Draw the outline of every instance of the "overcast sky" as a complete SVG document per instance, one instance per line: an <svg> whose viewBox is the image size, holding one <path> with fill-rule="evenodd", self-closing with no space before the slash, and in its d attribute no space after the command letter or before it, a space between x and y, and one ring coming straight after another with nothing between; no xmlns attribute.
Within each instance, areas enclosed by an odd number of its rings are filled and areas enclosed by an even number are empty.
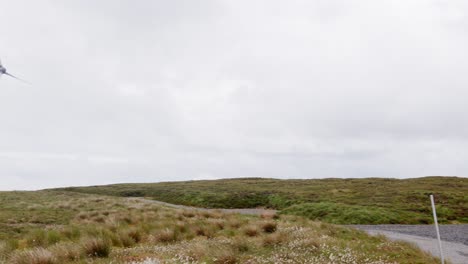
<svg viewBox="0 0 468 264"><path fill-rule="evenodd" d="M111 0L52 1L0 0L0 58L9 72L32 83L28 85L6 76L0 78L0 190L33 189L60 186L245 177L303 178L344 177L389 177L402 178L432 175L468 175L468 1L396 0L381 1L349 0L286 1L192 0L151 1Z"/></svg>

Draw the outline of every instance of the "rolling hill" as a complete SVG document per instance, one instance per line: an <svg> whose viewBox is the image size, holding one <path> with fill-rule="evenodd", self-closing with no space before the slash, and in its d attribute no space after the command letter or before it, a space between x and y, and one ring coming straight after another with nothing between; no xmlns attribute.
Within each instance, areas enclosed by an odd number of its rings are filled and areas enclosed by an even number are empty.
<svg viewBox="0 0 468 264"><path fill-rule="evenodd" d="M304 216L314 220L318 220L338 224L424 224L432 222L430 202L428 195L434 193L440 223L468 223L468 178L454 177L424 177L408 179L370 178L358 179L321 179L287 180L256 178L228 179L216 180L128 184L120 184L100 186L62 188L57 190L96 194L100 194L123 197L145 197L170 203L209 208L242 208L265 207L279 210L283 213Z"/></svg>

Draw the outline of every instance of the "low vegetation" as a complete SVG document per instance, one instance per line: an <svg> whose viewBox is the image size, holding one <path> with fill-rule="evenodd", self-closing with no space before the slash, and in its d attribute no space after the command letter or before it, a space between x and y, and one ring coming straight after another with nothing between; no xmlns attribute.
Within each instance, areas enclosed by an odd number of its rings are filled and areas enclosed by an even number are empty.
<svg viewBox="0 0 468 264"><path fill-rule="evenodd" d="M374 206L349 205L336 203L324 202L320 202L318 203L303 203L291 206L282 211L283 214L290 214L303 216L312 219L319 219L328 223L341 224L360 224L364 223L379 224L397 224L406 223L407 219L411 219L416 222L426 223L428 220L424 217L420 218L418 214L413 212L393 209L386 209Z"/></svg>
<svg viewBox="0 0 468 264"><path fill-rule="evenodd" d="M158 263L358 263L439 263L436 259L405 243L391 242L380 236L370 237L363 232L329 224L312 221L298 216L275 215L269 214L257 217L223 213L215 210L207 211L198 211L169 208L141 198L126 198L58 191L38 191L36 192L0 192L0 263L18 264L111 263L153 264Z"/></svg>
<svg viewBox="0 0 468 264"><path fill-rule="evenodd" d="M126 197L149 197L154 199L171 203L210 208L246 208L263 207L281 210L285 213L305 216L311 219L340 224L421 224L432 223L430 202L428 195L434 193L438 206L439 222L444 223L468 223L468 178L450 177L425 177L410 179L390 179L378 178L356 179L326 179L286 180L253 178L239 179L228 179L208 181L171 182L147 184L123 184L100 186L66 188L62 190L86 193L102 194Z"/></svg>

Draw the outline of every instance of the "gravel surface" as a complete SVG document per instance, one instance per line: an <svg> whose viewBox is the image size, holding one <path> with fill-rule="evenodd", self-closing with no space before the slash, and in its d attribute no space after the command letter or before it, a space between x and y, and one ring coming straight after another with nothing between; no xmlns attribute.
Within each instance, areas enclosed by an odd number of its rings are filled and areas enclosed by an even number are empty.
<svg viewBox="0 0 468 264"><path fill-rule="evenodd" d="M380 230L367 230L365 231L371 235L376 235L380 234L385 236L391 240L402 240L416 245L422 250L428 252L434 256L439 257L440 253L437 239L427 237L411 235L400 233L388 231ZM445 260L449 260L453 264L468 264L468 246L460 243L442 241L442 248L444 255Z"/></svg>
<svg viewBox="0 0 468 264"><path fill-rule="evenodd" d="M434 225L352 225L351 227L364 230L377 230L394 232L418 236L433 238L437 238L435 229ZM461 224L459 225L439 225L440 234L442 240L446 241L451 242L461 243L468 246L468 224Z"/></svg>
<svg viewBox="0 0 468 264"><path fill-rule="evenodd" d="M436 233L434 225L352 225L351 227L363 230L372 235L381 234L393 240L401 240L416 244L419 247L423 250L429 252L433 255L439 257L440 252L439 251ZM468 264L468 227L467 223L462 225L439 225L442 242L442 247L445 258L450 260L454 264Z"/></svg>

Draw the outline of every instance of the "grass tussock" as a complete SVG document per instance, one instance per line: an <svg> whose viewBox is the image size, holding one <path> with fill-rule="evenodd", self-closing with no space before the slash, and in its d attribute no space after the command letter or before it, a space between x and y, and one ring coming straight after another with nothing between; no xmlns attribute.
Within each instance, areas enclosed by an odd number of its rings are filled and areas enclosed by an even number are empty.
<svg viewBox="0 0 468 264"><path fill-rule="evenodd" d="M277 224L276 222L268 221L269 222L265 222L261 223L261 229L266 233L272 233L276 231L277 229Z"/></svg>
<svg viewBox="0 0 468 264"><path fill-rule="evenodd" d="M173 242L177 240L176 232L168 228L161 230L154 235L154 239L156 242L167 243Z"/></svg>
<svg viewBox="0 0 468 264"><path fill-rule="evenodd" d="M271 246L275 246L279 245L287 240L287 235L284 233L277 233L269 235L263 237L262 241L262 245L267 247Z"/></svg>
<svg viewBox="0 0 468 264"><path fill-rule="evenodd" d="M51 253L52 252L59 262L77 261L83 257L84 257L83 252L79 246L78 244L69 242L58 244L57 244L50 248Z"/></svg>
<svg viewBox="0 0 468 264"><path fill-rule="evenodd" d="M244 234L250 237L255 237L259 235L260 233L259 229L258 227L254 225L250 225L250 226L245 227L243 233L244 231Z"/></svg>
<svg viewBox="0 0 468 264"><path fill-rule="evenodd" d="M42 248L35 248L33 249L27 250L22 252L18 252L13 255L9 260L11 264L58 264L58 261L55 255L50 251L46 249Z"/></svg>
<svg viewBox="0 0 468 264"><path fill-rule="evenodd" d="M222 250L218 252L213 256L213 263L216 264L234 264L239 263L239 260L237 254L232 250Z"/></svg>
<svg viewBox="0 0 468 264"><path fill-rule="evenodd" d="M89 257L93 257L104 258L109 256L111 250L111 246L109 242L109 241L106 240L101 238L86 238L81 241L81 245L83 249L85 255Z"/></svg>
<svg viewBox="0 0 468 264"><path fill-rule="evenodd" d="M271 212L264 212L259 216L263 219L272 220L276 220L280 218L279 214Z"/></svg>

